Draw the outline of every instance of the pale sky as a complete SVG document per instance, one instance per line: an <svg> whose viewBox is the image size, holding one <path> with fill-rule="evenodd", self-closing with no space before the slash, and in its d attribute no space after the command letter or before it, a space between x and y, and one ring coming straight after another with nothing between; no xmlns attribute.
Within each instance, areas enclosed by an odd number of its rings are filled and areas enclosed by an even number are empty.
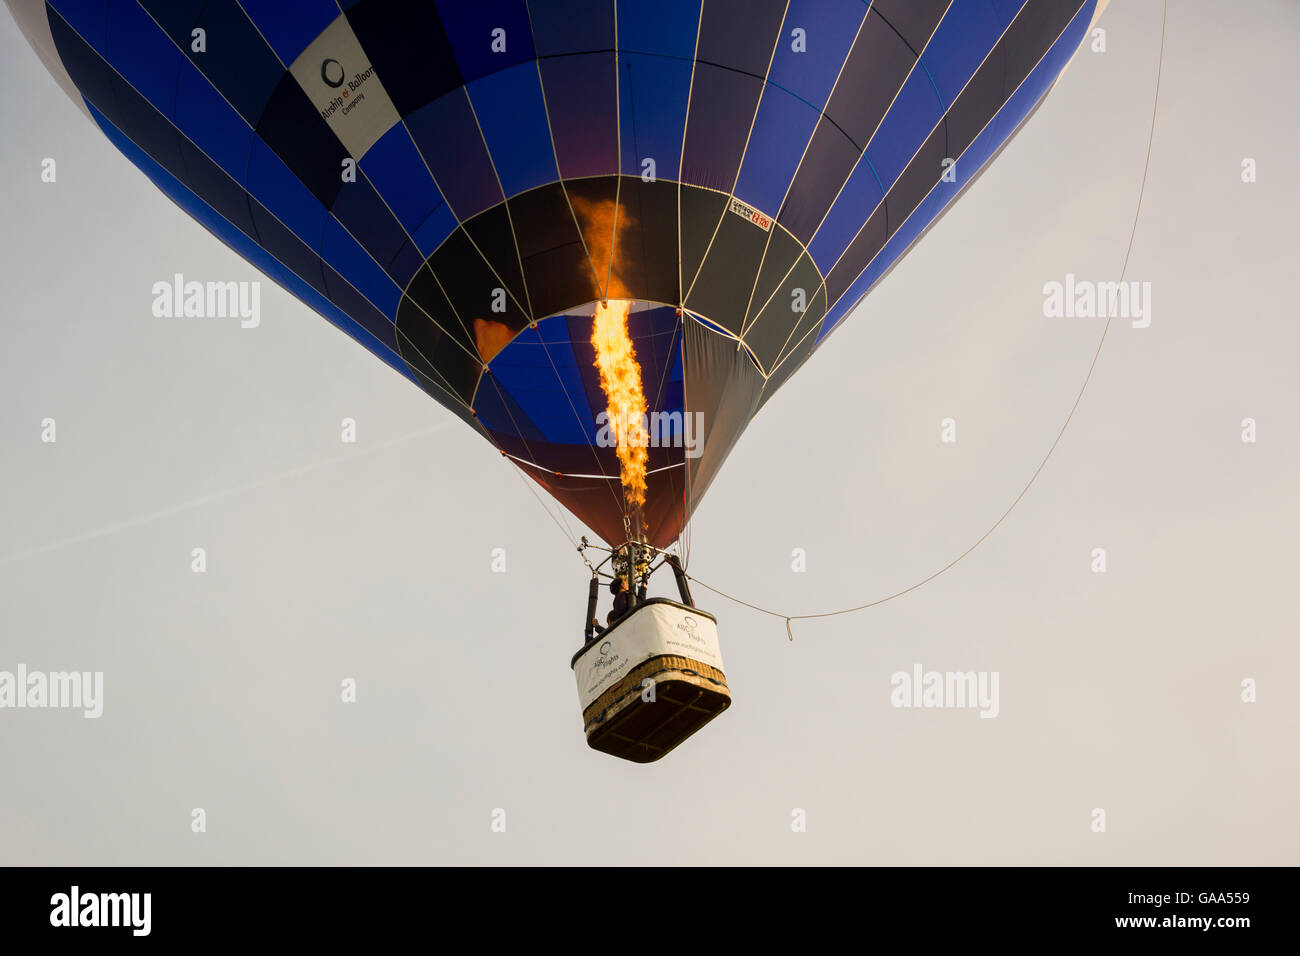
<svg viewBox="0 0 1300 956"><path fill-rule="evenodd" d="M579 643L588 574L564 537L500 455L448 412L270 281L262 283L262 323L154 318L150 288L159 279L256 280L259 274L178 210L95 129L48 76L6 15L0 18L0 86L11 92L0 118L0 282L7 293L0 363L0 669L104 671L104 714L0 709L0 862L28 864L824 863L837 864L1293 864L1300 862L1297 484L1300 331L1288 286L1298 261L1295 84L1300 8L1288 0L1254 0L1235 16L1207 0L1172 2L1150 174L1127 278L1152 284L1151 327L1114 322L1079 412L1040 478L999 530L950 572L902 598L857 614L785 626L698 588L697 601L716 615L733 708L658 764L628 764L587 749L569 659ZM1160 34L1160 3L1132 0L1106 10L1107 52L1082 51L1022 134L754 421L696 513L691 572L727 593L795 615L862 604L926 578L978 540L1017 495L1055 438L1094 355L1102 322L1043 317L1044 282L1118 278L1145 160ZM891 674L923 668L999 673L1000 715L891 707ZM357 420L357 444L340 442L342 418ZM940 421L957 420L957 443L939 442ZM340 702L342 679L358 681L358 703ZM190 572L194 547L207 549L208 573ZM40 182L43 158L57 160L57 183ZM207 833L191 833L192 809L206 810ZM44 418L57 420L57 443L41 443ZM1240 181L1245 157L1257 160L1258 182ZM492 549L505 548L507 573L491 572ZM1258 441L1242 442L1242 419L1257 420ZM1242 703L1242 680L1256 680L1258 702ZM1106 549L1107 572L1092 572L1093 548ZM506 810L506 833L491 832L493 809ZM1106 833L1091 831L1093 809L1106 810ZM794 548L807 552L807 572L791 571ZM791 832L794 809L806 811L807 832Z"/></svg>

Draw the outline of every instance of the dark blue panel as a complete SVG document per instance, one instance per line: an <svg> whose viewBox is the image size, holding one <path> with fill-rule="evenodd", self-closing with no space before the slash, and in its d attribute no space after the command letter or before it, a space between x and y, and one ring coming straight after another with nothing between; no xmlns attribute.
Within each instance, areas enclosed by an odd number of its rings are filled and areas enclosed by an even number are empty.
<svg viewBox="0 0 1300 956"><path fill-rule="evenodd" d="M101 54L76 32L74 28L58 16L51 16L49 20L52 38L60 60L72 81L84 98L101 110L111 121L117 113L116 99L114 92L121 79L108 67ZM102 50L104 44L102 30L99 41Z"/></svg>
<svg viewBox="0 0 1300 956"><path fill-rule="evenodd" d="M559 57L539 62L553 140L560 172L566 178L611 174L618 172L618 129L615 60L610 52Z"/></svg>
<svg viewBox="0 0 1300 956"><path fill-rule="evenodd" d="M869 142L898 92L916 67L916 50L905 43L877 7L873 7L863 23L839 74L824 111L858 152ZM932 11L936 23L942 11Z"/></svg>
<svg viewBox="0 0 1300 956"><path fill-rule="evenodd" d="M52 34L61 57L88 100L97 106L109 122L141 151L182 181L222 215L249 235L256 236L242 189L214 163L180 134L168 118L123 79L121 75L108 68L98 54L56 17L51 23ZM115 44L131 46L127 39L133 33L147 35L151 27L137 21L133 29L129 17L116 23ZM158 77L150 77L146 86L158 87ZM154 36L166 43L165 37L155 31ZM165 97L169 108L173 98Z"/></svg>
<svg viewBox="0 0 1300 956"><path fill-rule="evenodd" d="M641 0L618 0L619 51L632 51L693 60L700 15L700 0L656 0L652 4Z"/></svg>
<svg viewBox="0 0 1300 956"><path fill-rule="evenodd" d="M437 0L438 11L461 73L467 82L525 61L534 60L534 52L527 8L525 0L500 0L494 3L466 3L461 0ZM505 50L493 52L493 31L498 29L505 31Z"/></svg>
<svg viewBox="0 0 1300 956"><path fill-rule="evenodd" d="M88 104L97 123L118 149L150 178L160 189L211 233L262 272L413 382L419 384L396 352L392 333L375 335L333 305L308 284L222 218L176 179L139 150L100 112Z"/></svg>
<svg viewBox="0 0 1300 956"><path fill-rule="evenodd" d="M345 313L382 340L392 349L398 350L396 327L391 317L384 315L355 287L326 264L323 269L329 299Z"/></svg>
<svg viewBox="0 0 1300 956"><path fill-rule="evenodd" d="M426 257L431 255L441 244L459 225L454 214L446 204L442 202L413 233L413 239Z"/></svg>
<svg viewBox="0 0 1300 956"><path fill-rule="evenodd" d="M764 85L762 80L744 72L720 68L700 61L695 68L681 174L683 182L729 193L735 183L741 158Z"/></svg>
<svg viewBox="0 0 1300 956"><path fill-rule="evenodd" d="M769 84L766 88L748 143L735 193L739 198L771 216L776 215L821 113L802 100Z"/></svg>
<svg viewBox="0 0 1300 956"><path fill-rule="evenodd" d="M914 69L871 141L864 157L860 160L808 247L823 275L842 254L882 197L878 189L882 183L886 193L939 121L942 112L934 89L928 76L920 68ZM935 181L942 175L942 169L935 168Z"/></svg>
<svg viewBox="0 0 1300 956"><path fill-rule="evenodd" d="M285 68L234 0L209 0L202 8L197 21L189 26L169 33L182 51L232 104L252 127L257 125L264 109L285 73ZM201 27L206 33L206 53L194 52L192 34L193 27Z"/></svg>
<svg viewBox="0 0 1300 956"><path fill-rule="evenodd" d="M525 447L518 447L515 453L531 457L536 454L526 446L545 443L540 429L535 425L528 414L493 375L486 374L482 378L474 394L473 405L477 420L492 433L517 436L525 443ZM527 396L530 401L537 396Z"/></svg>
<svg viewBox="0 0 1300 956"><path fill-rule="evenodd" d="M176 94L175 122L181 131L228 173L241 183L246 182L250 151L254 137L253 131L243 119L217 92L203 75L186 59L180 57L181 69Z"/></svg>
<svg viewBox="0 0 1300 956"><path fill-rule="evenodd" d="M654 158L656 179L675 180L678 175L691 79L692 62L659 56L620 53L620 106L622 171L629 175L642 175L642 162L647 158Z"/></svg>
<svg viewBox="0 0 1300 956"><path fill-rule="evenodd" d="M860 150L827 115L823 115L799 164L794 179L782 204L777 220L803 243L809 242L834 200L840 188L849 177L861 158Z"/></svg>
<svg viewBox="0 0 1300 956"><path fill-rule="evenodd" d="M173 40L181 51L188 56L192 37L192 30L196 23L206 0L137 0L138 6L144 9Z"/></svg>
<svg viewBox="0 0 1300 956"><path fill-rule="evenodd" d="M555 181L558 177L536 63L531 60L526 63L492 74L470 84L468 88L471 101L506 196L511 197L528 189Z"/></svg>
<svg viewBox="0 0 1300 956"><path fill-rule="evenodd" d="M580 361L575 350L575 344L587 354L595 356L590 345L591 327L593 312L584 310L577 316L555 316L551 320L539 322L535 333L536 337L545 347L545 355L550 355L550 362L541 356L540 362L554 363L559 372L559 380L563 382L564 391L570 396L577 415L582 417L583 431L594 439L596 432L593 409L587 397L583 373L587 364ZM571 409L568 413L571 421L575 413ZM555 372L550 372L551 379L556 380Z"/></svg>
<svg viewBox="0 0 1300 956"><path fill-rule="evenodd" d="M397 123L371 147L360 162L361 169L409 233L413 233L443 201L434 182L403 124Z"/></svg>
<svg viewBox="0 0 1300 956"><path fill-rule="evenodd" d="M314 251L319 251L322 232L328 215L327 210L281 160L259 138L254 138L250 152L247 181L248 191L277 218Z"/></svg>
<svg viewBox="0 0 1300 956"><path fill-rule="evenodd" d="M403 118L464 84L463 79L436 8L426 0L363 0L347 9L348 20L396 109Z"/></svg>
<svg viewBox="0 0 1300 956"><path fill-rule="evenodd" d="M780 86L820 110L825 106L840 70L868 9L860 0L791 0L768 77L769 82ZM806 52L794 52L792 31L797 28L805 30Z"/></svg>
<svg viewBox="0 0 1300 956"><path fill-rule="evenodd" d="M696 61L710 63L728 70L740 71L760 79L764 79L775 50L782 40L780 30L786 10L786 0L708 0L703 4L695 56Z"/></svg>
<svg viewBox="0 0 1300 956"><path fill-rule="evenodd" d="M1008 139L1047 91L1075 52L1090 21L1093 4L1085 2L1068 27L1022 85L1015 92L958 160L958 181L954 184L939 184L896 231L886 245L828 312L818 335L818 346L852 310L866 293L908 249L926 227L955 199Z"/></svg>
<svg viewBox="0 0 1300 956"><path fill-rule="evenodd" d="M807 248L824 277L840 257L885 195L881 183L867 158L863 157L859 162Z"/></svg>
<svg viewBox="0 0 1300 956"><path fill-rule="evenodd" d="M991 7L998 18L1009 23L1025 5L1027 0L985 0L987 6ZM1096 0L1084 0L1085 5Z"/></svg>
<svg viewBox="0 0 1300 956"><path fill-rule="evenodd" d="M110 8L107 36L107 59L129 84L168 118L173 117L176 83L181 64L188 63L173 43L144 10L134 3L116 2Z"/></svg>
<svg viewBox="0 0 1300 956"><path fill-rule="evenodd" d="M108 0L53 0L47 4L54 9L58 15L52 21L60 19L102 56L107 56L106 35Z"/></svg>
<svg viewBox="0 0 1300 956"><path fill-rule="evenodd" d="M342 186L343 160L349 158L346 150L291 74L285 74L257 124L256 132L325 207L330 207Z"/></svg>
<svg viewBox="0 0 1300 956"><path fill-rule="evenodd" d="M588 407L578 366L565 337L564 344L545 344L539 333L550 326L560 326L560 336L567 332L563 318L541 321L536 329L525 329L490 362L491 377L500 389L518 405L528 409L528 419L535 429L532 434L523 434L526 440L540 439L557 444L588 444L594 441L596 431L593 415ZM520 424L517 409L506 415L502 395L493 395L481 388L475 406L487 426L509 432L516 432L515 423ZM556 338L553 331L548 338Z"/></svg>
<svg viewBox="0 0 1300 956"><path fill-rule="evenodd" d="M1019 8L1020 3L1003 3L997 9L986 0L956 0L946 13L928 44L921 61L946 108L951 105L1010 23Z"/></svg>
<svg viewBox="0 0 1300 956"><path fill-rule="evenodd" d="M109 85L113 93L115 110L105 109L101 104L101 109L118 128L140 148L194 190L195 185L180 174L180 137L169 120L114 72Z"/></svg>
<svg viewBox="0 0 1300 956"><path fill-rule="evenodd" d="M258 242L269 254L309 284L324 297L327 292L324 279L324 264L315 250L294 234L262 205L254 200L250 200L253 220L258 234ZM319 246L319 229L313 245Z"/></svg>
<svg viewBox="0 0 1300 956"><path fill-rule="evenodd" d="M943 109L933 85L923 69L916 67L912 72L866 149L866 153L882 182L889 186L896 180L941 119ZM937 179L942 170L935 170Z"/></svg>
<svg viewBox="0 0 1300 956"><path fill-rule="evenodd" d="M285 65L291 65L297 58L342 12L334 0L240 0L242 7Z"/></svg>
<svg viewBox="0 0 1300 956"><path fill-rule="evenodd" d="M373 304L395 322L398 301L402 291L394 282L336 220L332 218L326 222L323 237L321 251L322 258ZM337 283L329 283L331 300L335 298Z"/></svg>
<svg viewBox="0 0 1300 956"><path fill-rule="evenodd" d="M407 117L406 124L423 158L431 171L446 201L461 222L504 199L465 91L456 90L423 107ZM447 149L447 143L456 143L456 149Z"/></svg>
<svg viewBox="0 0 1300 956"><path fill-rule="evenodd" d="M634 324L630 319L629 330L633 335L637 358L643 369L643 387L649 411L680 412L684 410L683 376L681 338L682 325L673 307L663 307L632 314L632 318L643 324Z"/></svg>
<svg viewBox="0 0 1300 956"><path fill-rule="evenodd" d="M245 189L187 139L177 136L176 142L181 154L181 166L169 170L179 177L188 187L226 219L254 239L259 239L253 223ZM160 114L153 114L161 119Z"/></svg>
<svg viewBox="0 0 1300 956"><path fill-rule="evenodd" d="M411 240L407 240L392 259L388 263L384 264L385 270L399 287L406 289L415 274L424 264L426 257Z"/></svg>
<svg viewBox="0 0 1300 956"><path fill-rule="evenodd" d="M611 50L615 47L614 32L614 0L530 0L528 5L537 57L547 57L575 53Z"/></svg>
<svg viewBox="0 0 1300 956"><path fill-rule="evenodd" d="M363 178L358 178L357 182L345 184L330 211L379 265L387 267L408 239L401 225L385 205L373 186Z"/></svg>

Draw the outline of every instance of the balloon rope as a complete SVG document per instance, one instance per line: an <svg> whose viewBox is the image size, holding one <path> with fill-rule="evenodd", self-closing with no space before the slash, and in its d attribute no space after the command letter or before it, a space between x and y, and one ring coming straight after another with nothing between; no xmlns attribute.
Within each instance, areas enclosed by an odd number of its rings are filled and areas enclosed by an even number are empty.
<svg viewBox="0 0 1300 956"><path fill-rule="evenodd" d="M558 517L551 510L536 490L534 482L525 475L521 466L511 462L511 467L517 474L541 507L551 519L570 544L576 547L578 541L567 526L567 522L563 522L563 513Z"/></svg>
<svg viewBox="0 0 1300 956"><path fill-rule="evenodd" d="M721 597L764 614L784 619L789 639L794 640L791 621L831 617L858 612L893 600L919 588L945 573L961 561L992 535L1026 495L1054 453L1080 404L1096 366L1115 312L1113 304L1087 373L1066 419L1048 451L1024 487L994 524L973 544L946 565L924 579L900 591L864 604L839 610L807 614L788 615L744 601L709 585L692 575L686 575L694 582ZM1159 56L1150 129L1139 194L1119 281L1124 282L1132 252L1146 188L1155 129L1163 61L1167 15L1167 0L1163 6Z"/></svg>

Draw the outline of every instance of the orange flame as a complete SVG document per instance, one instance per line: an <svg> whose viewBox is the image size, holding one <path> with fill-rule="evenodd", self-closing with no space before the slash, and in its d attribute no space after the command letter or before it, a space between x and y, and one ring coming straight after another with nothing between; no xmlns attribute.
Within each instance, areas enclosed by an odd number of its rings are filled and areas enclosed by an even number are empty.
<svg viewBox="0 0 1300 956"><path fill-rule="evenodd" d="M647 438L643 426L646 409L641 372L628 331L628 316L632 302L624 300L611 300L598 304L594 318L591 340L596 352L595 367L599 370L601 387L607 399L609 424L617 439L617 453L621 466L621 481L628 503L638 508L646 502Z"/></svg>
<svg viewBox="0 0 1300 956"><path fill-rule="evenodd" d="M513 339L515 332L505 324L494 320L486 320L476 317L473 321L474 334L477 348L480 356L484 362L489 362Z"/></svg>
<svg viewBox="0 0 1300 956"><path fill-rule="evenodd" d="M582 267L591 269L598 289L604 288L604 298L616 298L627 295L629 291L620 274L620 267L626 259L622 254L623 241L629 230L637 224L623 204L611 199L594 200L572 194L570 201L580 222L584 241L588 255L588 262Z"/></svg>

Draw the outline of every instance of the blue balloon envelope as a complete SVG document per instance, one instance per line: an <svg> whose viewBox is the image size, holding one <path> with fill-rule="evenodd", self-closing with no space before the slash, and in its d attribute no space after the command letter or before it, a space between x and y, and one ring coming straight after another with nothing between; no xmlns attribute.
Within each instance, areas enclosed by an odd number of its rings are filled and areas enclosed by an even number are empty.
<svg viewBox="0 0 1300 956"><path fill-rule="evenodd" d="M590 340L592 315L601 300L625 299L651 425L646 502L639 517L649 542L662 548L678 536L750 419L1013 136L1058 78L1098 13L1096 0L533 0L339 0L4 0L46 66L120 150L184 210L258 268L466 421L597 533L621 543L627 509L617 455L600 423L606 406Z"/></svg>

